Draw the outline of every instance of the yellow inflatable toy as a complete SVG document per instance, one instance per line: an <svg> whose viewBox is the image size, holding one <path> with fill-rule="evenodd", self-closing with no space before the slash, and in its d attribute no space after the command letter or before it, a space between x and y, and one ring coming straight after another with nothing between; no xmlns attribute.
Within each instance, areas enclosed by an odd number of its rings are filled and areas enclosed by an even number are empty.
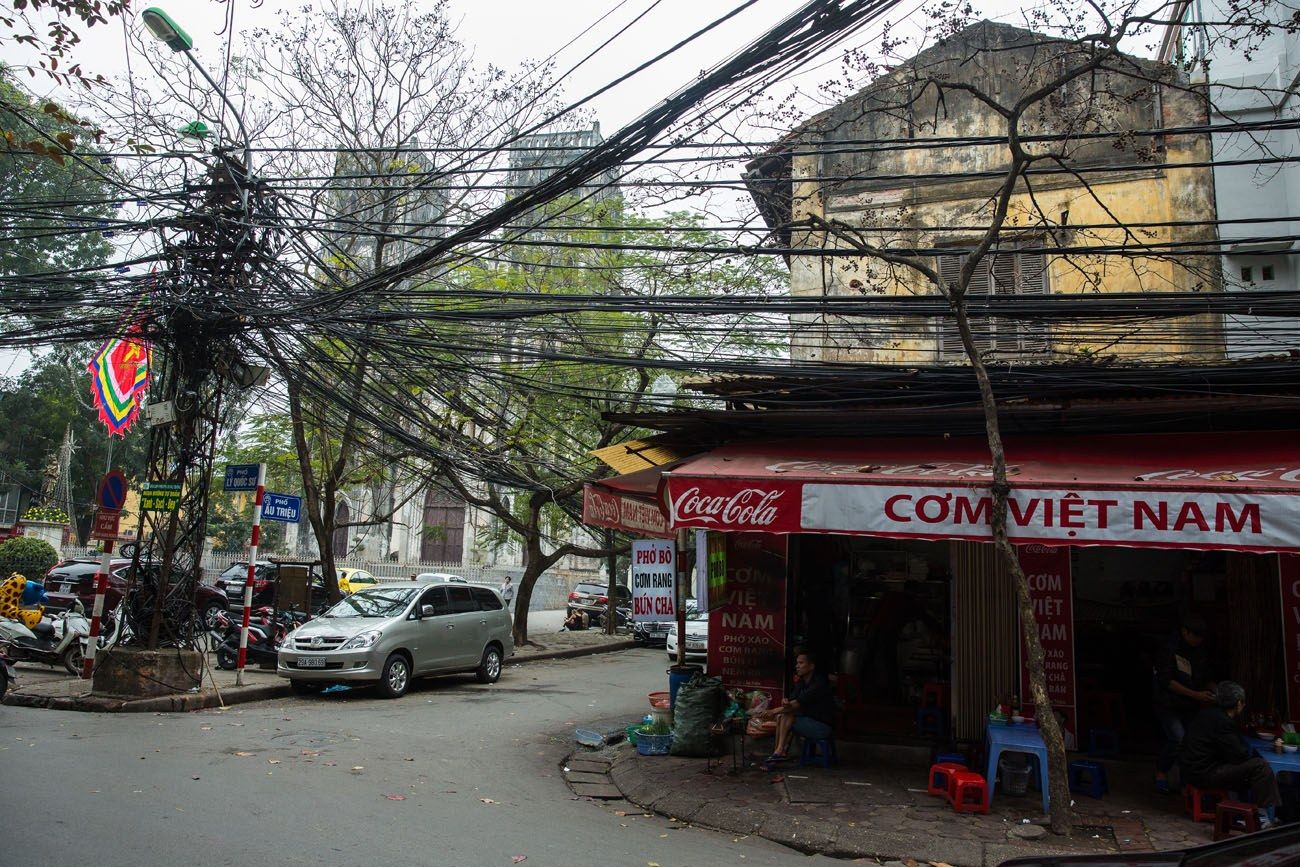
<svg viewBox="0 0 1300 867"><path fill-rule="evenodd" d="M25 609L21 607L21 599L27 583L25 576L14 572L9 578L0 583L0 618L15 620L21 622L30 629L39 624L44 613L44 606L39 605L34 609Z"/></svg>

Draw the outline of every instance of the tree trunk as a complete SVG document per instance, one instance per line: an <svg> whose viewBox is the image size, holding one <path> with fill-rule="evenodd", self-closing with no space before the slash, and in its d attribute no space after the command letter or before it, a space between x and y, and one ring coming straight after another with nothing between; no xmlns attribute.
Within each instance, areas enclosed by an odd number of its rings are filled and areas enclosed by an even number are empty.
<svg viewBox="0 0 1300 867"><path fill-rule="evenodd" d="M1036 719L1048 753L1048 768L1051 830L1058 835L1068 835L1072 824L1066 751L1063 736L1052 707L1046 684L1043 649L1029 587L1016 550L1008 537L1007 518L1010 489L996 401L984 362L974 343L963 296L950 299L964 347L973 369L980 393L993 472L991 528L995 546L1014 582L1027 657L1026 662Z"/></svg>

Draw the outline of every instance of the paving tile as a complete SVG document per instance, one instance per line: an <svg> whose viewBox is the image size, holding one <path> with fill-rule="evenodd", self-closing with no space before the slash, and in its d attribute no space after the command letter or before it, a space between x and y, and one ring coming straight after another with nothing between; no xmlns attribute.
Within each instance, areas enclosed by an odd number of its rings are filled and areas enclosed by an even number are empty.
<svg viewBox="0 0 1300 867"><path fill-rule="evenodd" d="M602 774L606 773L610 770L612 763L609 761L601 759L574 759L566 763L570 771L586 772Z"/></svg>
<svg viewBox="0 0 1300 867"><path fill-rule="evenodd" d="M572 786L574 793L579 796L600 799L620 799L624 796L617 787L610 783L597 784L587 783L577 783Z"/></svg>
<svg viewBox="0 0 1300 867"><path fill-rule="evenodd" d="M586 783L593 784L613 784L608 775L601 773L592 773L573 771L572 770L566 774L566 779L572 784Z"/></svg>

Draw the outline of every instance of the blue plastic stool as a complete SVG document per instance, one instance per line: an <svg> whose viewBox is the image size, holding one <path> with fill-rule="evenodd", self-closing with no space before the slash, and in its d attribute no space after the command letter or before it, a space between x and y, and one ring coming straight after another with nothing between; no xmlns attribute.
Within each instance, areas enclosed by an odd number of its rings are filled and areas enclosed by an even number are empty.
<svg viewBox="0 0 1300 867"><path fill-rule="evenodd" d="M1089 731L1089 746L1088 755L1094 757L1115 757L1119 755L1120 749L1120 742L1118 733L1114 729L1094 728Z"/></svg>
<svg viewBox="0 0 1300 867"><path fill-rule="evenodd" d="M1086 794L1093 798L1100 798L1109 791L1105 766L1102 762L1087 760L1076 760L1071 762L1068 767L1068 780L1070 792Z"/></svg>
<svg viewBox="0 0 1300 867"><path fill-rule="evenodd" d="M818 764L825 768L829 768L838 761L835 742L833 738L825 739L817 739L803 738L800 760L800 766Z"/></svg>
<svg viewBox="0 0 1300 867"><path fill-rule="evenodd" d="M942 763L957 764L969 767L966 755L962 753L952 752L937 752L931 764L944 764Z"/></svg>
<svg viewBox="0 0 1300 867"><path fill-rule="evenodd" d="M935 707L923 707L918 709L916 720L916 730L919 735L928 735L939 738L944 738L946 731L945 716L946 712L943 708Z"/></svg>

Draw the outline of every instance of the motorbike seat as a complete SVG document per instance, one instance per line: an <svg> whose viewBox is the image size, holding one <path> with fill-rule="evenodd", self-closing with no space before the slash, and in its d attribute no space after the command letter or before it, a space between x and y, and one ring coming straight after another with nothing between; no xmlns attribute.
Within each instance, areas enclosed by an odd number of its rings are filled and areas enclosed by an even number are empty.
<svg viewBox="0 0 1300 867"><path fill-rule="evenodd" d="M38 638L45 639L53 638L55 634L55 630L53 624L44 621L31 628L31 632Z"/></svg>

